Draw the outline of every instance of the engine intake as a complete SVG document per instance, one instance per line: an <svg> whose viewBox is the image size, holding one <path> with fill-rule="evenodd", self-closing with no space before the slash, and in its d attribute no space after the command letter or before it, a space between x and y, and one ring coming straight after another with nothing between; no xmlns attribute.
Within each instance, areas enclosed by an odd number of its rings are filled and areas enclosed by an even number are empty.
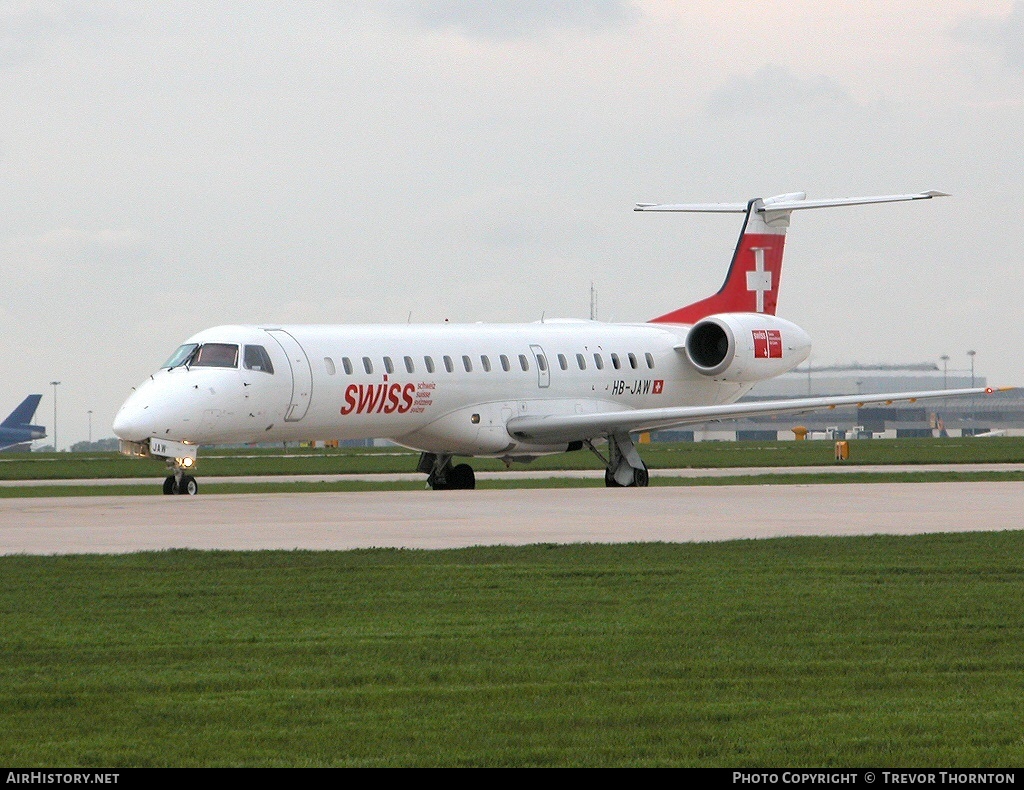
<svg viewBox="0 0 1024 790"><path fill-rule="evenodd" d="M706 321L693 326L686 340L686 349L691 361L704 372L709 374L724 363L727 364L735 349L729 333L718 323L711 321Z"/></svg>

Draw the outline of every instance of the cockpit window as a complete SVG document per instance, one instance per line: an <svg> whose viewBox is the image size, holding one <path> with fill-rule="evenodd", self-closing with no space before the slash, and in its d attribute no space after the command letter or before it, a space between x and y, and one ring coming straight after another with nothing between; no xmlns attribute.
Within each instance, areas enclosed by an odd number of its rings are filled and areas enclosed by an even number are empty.
<svg viewBox="0 0 1024 790"><path fill-rule="evenodd" d="M185 344L179 347L162 366L163 369L170 369L184 364L198 347L198 344Z"/></svg>
<svg viewBox="0 0 1024 790"><path fill-rule="evenodd" d="M188 364L192 367L206 367L237 368L239 345L222 343L206 343L201 346Z"/></svg>
<svg viewBox="0 0 1024 790"><path fill-rule="evenodd" d="M245 369L260 371L272 374L274 371L272 363L266 350L263 346L255 345L245 345L243 363ZM332 360L329 372L333 375L334 372Z"/></svg>

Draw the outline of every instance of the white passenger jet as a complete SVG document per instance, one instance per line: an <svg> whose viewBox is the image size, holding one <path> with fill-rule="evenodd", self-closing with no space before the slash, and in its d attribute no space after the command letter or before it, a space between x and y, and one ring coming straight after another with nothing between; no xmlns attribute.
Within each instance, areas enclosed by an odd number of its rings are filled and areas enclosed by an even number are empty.
<svg viewBox="0 0 1024 790"><path fill-rule="evenodd" d="M421 451L418 467L432 489L469 489L476 486L472 467L453 458L477 456L499 458L507 463L586 448L602 460L607 487L648 485L648 472L632 439L636 432L769 414L798 413L837 406L978 394L993 390L980 388L735 403L755 384L789 371L810 356L810 338L800 327L775 315L786 230L795 210L934 198L943 192L808 201L802 192L736 204L637 204L637 211L734 212L746 215L724 286L714 295L643 323L616 324L582 320L549 320L523 324L351 325L274 325L220 326L197 333L177 349L163 366L133 391L112 424L124 454L165 458L169 469L163 493L197 493L193 472L200 444L312 441L381 438Z"/></svg>

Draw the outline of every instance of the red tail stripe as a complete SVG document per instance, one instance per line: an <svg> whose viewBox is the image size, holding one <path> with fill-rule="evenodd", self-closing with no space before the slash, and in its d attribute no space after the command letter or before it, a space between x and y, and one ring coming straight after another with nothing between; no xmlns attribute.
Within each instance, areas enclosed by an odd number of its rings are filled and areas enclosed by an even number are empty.
<svg viewBox="0 0 1024 790"><path fill-rule="evenodd" d="M712 296L653 319L652 322L692 324L710 315L727 312L760 312L775 315L785 239L784 234L759 234L747 233L741 238L728 274L722 288Z"/></svg>

